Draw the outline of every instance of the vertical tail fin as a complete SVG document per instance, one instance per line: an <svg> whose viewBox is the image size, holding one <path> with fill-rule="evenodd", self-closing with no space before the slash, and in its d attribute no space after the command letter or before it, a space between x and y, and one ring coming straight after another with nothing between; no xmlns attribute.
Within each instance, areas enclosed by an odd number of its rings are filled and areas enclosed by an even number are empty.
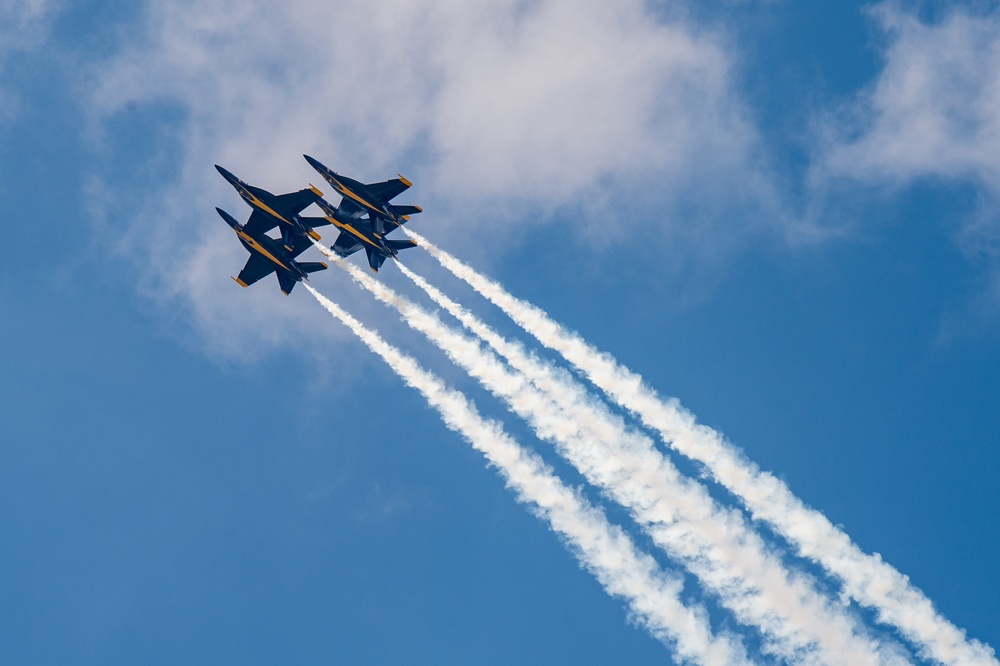
<svg viewBox="0 0 1000 666"><path fill-rule="evenodd" d="M385 256L374 251L368 247L365 247L370 267L373 272L377 272L384 262L386 258Z"/></svg>

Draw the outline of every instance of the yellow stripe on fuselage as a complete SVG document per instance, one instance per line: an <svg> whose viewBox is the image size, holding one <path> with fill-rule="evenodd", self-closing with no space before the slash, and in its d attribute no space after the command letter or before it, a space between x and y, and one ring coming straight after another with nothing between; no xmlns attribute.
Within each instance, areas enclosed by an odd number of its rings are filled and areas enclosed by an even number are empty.
<svg viewBox="0 0 1000 666"><path fill-rule="evenodd" d="M258 198L248 191L246 193L250 198L249 203L256 208L258 208L270 214L281 221L291 226L295 226L290 221L265 204Z"/></svg>
<svg viewBox="0 0 1000 666"><path fill-rule="evenodd" d="M237 234L250 245L253 249L272 261L286 270L290 270L287 266L273 255L257 241L242 231L237 231Z"/></svg>
<svg viewBox="0 0 1000 666"><path fill-rule="evenodd" d="M378 244L373 242L365 235L350 225L339 221L331 217L327 217L336 227L353 235L362 241L380 250L382 249Z"/></svg>
<svg viewBox="0 0 1000 666"><path fill-rule="evenodd" d="M334 183L335 189L343 196L350 198L370 210L377 213L384 215L384 212L381 208L377 207L368 201L342 185L338 183Z"/></svg>

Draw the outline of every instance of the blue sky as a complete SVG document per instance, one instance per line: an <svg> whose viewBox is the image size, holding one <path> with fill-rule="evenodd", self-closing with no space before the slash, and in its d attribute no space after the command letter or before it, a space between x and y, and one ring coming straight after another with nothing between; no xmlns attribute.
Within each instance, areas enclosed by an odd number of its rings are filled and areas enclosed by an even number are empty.
<svg viewBox="0 0 1000 666"><path fill-rule="evenodd" d="M878 552L925 592L944 616L983 643L1000 645L998 477L1000 428L1000 144L1000 14L982 4L718 2L695 6L559 2L425 3L148 3L129 8L38 0L0 9L0 190L11 246L0 280L0 337L5 347L0 415L0 659L6 663L549 663L662 663L670 652L635 625L540 520L515 501L495 471L301 288L285 299L271 279L244 291L230 281L246 257L211 207L245 216L249 210L211 166L218 162L251 183L282 193L317 181L302 152L367 182L402 173L415 183L403 201L424 206L413 228L502 282L681 402L846 531L865 552ZM488 394L333 268L312 283L471 397L576 485L584 482ZM509 335L526 336L419 249L404 261ZM708 606L714 628L737 630L760 661L756 639L688 578L685 598ZM418 292L390 264L378 278L418 299ZM607 506L646 551L652 546L619 508Z"/></svg>

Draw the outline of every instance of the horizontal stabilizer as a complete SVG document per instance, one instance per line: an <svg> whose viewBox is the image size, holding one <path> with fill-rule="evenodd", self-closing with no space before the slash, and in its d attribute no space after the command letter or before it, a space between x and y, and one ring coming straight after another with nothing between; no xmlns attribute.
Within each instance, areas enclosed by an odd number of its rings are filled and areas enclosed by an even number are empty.
<svg viewBox="0 0 1000 666"><path fill-rule="evenodd" d="M386 245L398 251L399 250L411 248L417 246L416 242L412 240L385 240Z"/></svg>
<svg viewBox="0 0 1000 666"><path fill-rule="evenodd" d="M316 272L327 269L328 265L323 262L297 262L300 268L307 273L311 273Z"/></svg>
<svg viewBox="0 0 1000 666"><path fill-rule="evenodd" d="M370 267L372 271L377 272L384 262L386 258L386 256L377 252L372 251L369 247L365 247L369 262Z"/></svg>
<svg viewBox="0 0 1000 666"><path fill-rule="evenodd" d="M292 247L289 253L290 257L295 258L307 250L315 246L310 236L305 236L297 234L292 234L291 237L292 243Z"/></svg>
<svg viewBox="0 0 1000 666"><path fill-rule="evenodd" d="M391 210L399 216L412 215L422 212L422 208L415 205L391 205Z"/></svg>

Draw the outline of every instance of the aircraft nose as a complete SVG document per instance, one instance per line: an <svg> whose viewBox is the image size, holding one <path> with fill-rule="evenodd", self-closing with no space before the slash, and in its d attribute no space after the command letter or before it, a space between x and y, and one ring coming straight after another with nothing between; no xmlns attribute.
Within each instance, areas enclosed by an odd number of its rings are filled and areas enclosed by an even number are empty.
<svg viewBox="0 0 1000 666"><path fill-rule="evenodd" d="M231 183L233 183L237 181L236 177L230 172L224 168L218 165L214 165L218 171L225 179Z"/></svg>
<svg viewBox="0 0 1000 666"><path fill-rule="evenodd" d="M302 155L310 165L316 170L322 174L328 177L330 175L335 173L317 160L308 155Z"/></svg>
<svg viewBox="0 0 1000 666"><path fill-rule="evenodd" d="M235 229L239 228L239 224L234 218L221 208L216 207L217 212L223 219L228 224Z"/></svg>

